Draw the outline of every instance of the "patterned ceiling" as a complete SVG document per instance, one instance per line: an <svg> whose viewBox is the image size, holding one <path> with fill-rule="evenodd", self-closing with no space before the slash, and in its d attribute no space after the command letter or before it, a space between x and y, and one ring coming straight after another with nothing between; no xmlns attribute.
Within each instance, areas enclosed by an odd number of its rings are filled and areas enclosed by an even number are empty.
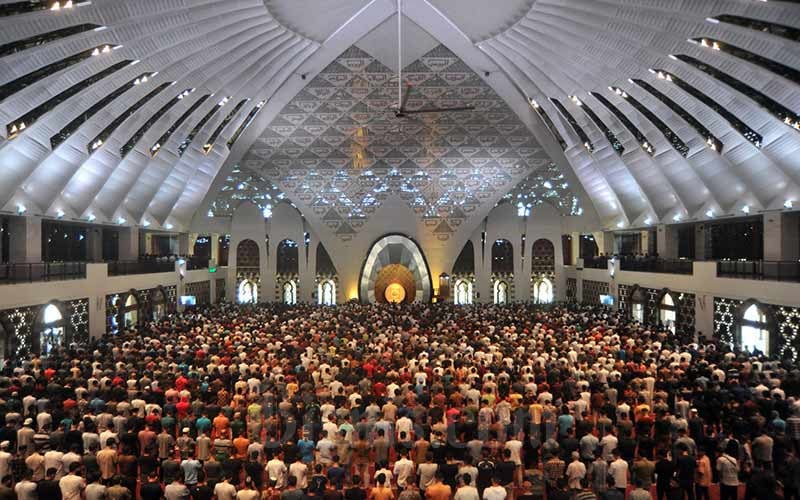
<svg viewBox="0 0 800 500"><path fill-rule="evenodd" d="M471 69L441 44L404 69L403 79L413 85L407 109L474 105L475 111L418 115L411 119L397 119L389 107L397 102L397 75L360 48L350 47L306 86L274 119L240 162L240 175L254 175L273 184L293 201L310 209L314 216L341 239L350 239L366 224L372 214L388 197L399 196L416 212L430 230L444 240L483 203L493 203L532 173L549 168L552 163L508 105ZM225 213L219 198L213 212ZM225 186L219 197L229 197Z"/></svg>

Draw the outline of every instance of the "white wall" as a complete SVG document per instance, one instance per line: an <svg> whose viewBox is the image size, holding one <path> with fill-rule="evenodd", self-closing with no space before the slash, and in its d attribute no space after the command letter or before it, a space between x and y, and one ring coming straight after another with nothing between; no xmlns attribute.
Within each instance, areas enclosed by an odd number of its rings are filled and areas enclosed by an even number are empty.
<svg viewBox="0 0 800 500"><path fill-rule="evenodd" d="M124 292L133 289L137 290L150 289L160 286L177 286L179 297L184 284L216 279L218 274L210 274L207 269L187 271L182 281L177 271L173 272L119 276L107 276L107 264L86 264L86 279L50 282L26 283L0 286L0 311L20 307L41 305L53 300L64 301L89 298L89 332L92 337L99 337L105 333L106 323L105 297L109 294Z"/></svg>

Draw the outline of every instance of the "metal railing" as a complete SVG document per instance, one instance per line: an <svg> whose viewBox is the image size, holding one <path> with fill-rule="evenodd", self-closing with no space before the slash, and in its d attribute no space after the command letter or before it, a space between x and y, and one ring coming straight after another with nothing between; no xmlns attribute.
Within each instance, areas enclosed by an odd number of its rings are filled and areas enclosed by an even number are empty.
<svg viewBox="0 0 800 500"><path fill-rule="evenodd" d="M107 262L109 276L118 276L140 274L146 274L172 272L175 270L175 263L168 261L111 261Z"/></svg>
<svg viewBox="0 0 800 500"><path fill-rule="evenodd" d="M37 263L6 263L0 264L0 284L10 284L53 281L58 281L84 279L86 278L86 262L39 262Z"/></svg>
<svg viewBox="0 0 800 500"><path fill-rule="evenodd" d="M693 274L693 261L689 260L675 259L621 259L619 269L626 271L677 274L682 274L689 275Z"/></svg>
<svg viewBox="0 0 800 500"><path fill-rule="evenodd" d="M800 262L794 261L727 261L717 261L717 276L721 277L745 279L758 280L779 281L800 282Z"/></svg>

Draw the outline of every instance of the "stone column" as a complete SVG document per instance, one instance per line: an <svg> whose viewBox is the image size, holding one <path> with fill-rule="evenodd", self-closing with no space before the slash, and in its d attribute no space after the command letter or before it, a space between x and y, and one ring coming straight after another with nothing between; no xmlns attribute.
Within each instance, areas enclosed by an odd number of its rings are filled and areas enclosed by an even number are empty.
<svg viewBox="0 0 800 500"><path fill-rule="evenodd" d="M567 264L575 266L580 256L581 232L572 232L571 235L571 262L564 264Z"/></svg>
<svg viewBox="0 0 800 500"><path fill-rule="evenodd" d="M695 243L695 256L694 260L701 261L707 259L706 252L706 225L702 223L698 223L694 225Z"/></svg>
<svg viewBox="0 0 800 500"><path fill-rule="evenodd" d="M86 228L87 248L87 259L91 262L98 262L102 261L102 257L103 239L102 228L94 226L89 226Z"/></svg>
<svg viewBox="0 0 800 500"><path fill-rule="evenodd" d="M773 213L768 213L763 215L764 260L773 261L797 261L800 250L800 237L798 224L799 222L797 214Z"/></svg>
<svg viewBox="0 0 800 500"><path fill-rule="evenodd" d="M477 296L476 302L481 303L490 303L493 301L491 280L491 245L485 251L486 255L483 254L481 243L481 234L479 233L473 240L474 255L475 261L474 265L475 275L475 284Z"/></svg>
<svg viewBox="0 0 800 500"><path fill-rule="evenodd" d="M139 227L128 226L130 227L121 227L119 231L119 260L124 261L131 261L138 260L139 246Z"/></svg>
<svg viewBox="0 0 800 500"><path fill-rule="evenodd" d="M42 221L40 217L32 216L9 217L9 260L13 263L33 263L42 261Z"/></svg>
<svg viewBox="0 0 800 500"><path fill-rule="evenodd" d="M659 224L657 227L657 251L661 259L677 259L678 251L678 234L677 227L673 225Z"/></svg>

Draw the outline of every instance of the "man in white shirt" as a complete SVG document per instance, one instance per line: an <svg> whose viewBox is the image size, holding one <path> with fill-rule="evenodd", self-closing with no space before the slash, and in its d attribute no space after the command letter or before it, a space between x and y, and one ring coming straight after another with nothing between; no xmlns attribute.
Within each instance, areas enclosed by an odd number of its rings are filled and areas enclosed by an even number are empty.
<svg viewBox="0 0 800 500"><path fill-rule="evenodd" d="M613 479L614 483L614 487L621 491L624 496L627 489L628 479L628 465L626 461L620 458L620 453L618 449L613 450L613 456L614 460L610 463L608 473Z"/></svg>
<svg viewBox="0 0 800 500"><path fill-rule="evenodd" d="M280 455L279 454L267 462L265 469L267 473L269 480L274 482L276 489L282 489L286 486L287 468Z"/></svg>
<svg viewBox="0 0 800 500"><path fill-rule="evenodd" d="M477 488L472 485L472 477L468 474L460 475L463 485L458 488L454 496L454 500L480 500L479 494Z"/></svg>
<svg viewBox="0 0 800 500"><path fill-rule="evenodd" d="M83 491L86 486L84 479L75 473L80 469L80 463L72 463L68 474L62 477L59 481L59 485L63 500L81 500Z"/></svg>
<svg viewBox="0 0 800 500"><path fill-rule="evenodd" d="M581 484L581 480L586 476L587 470L585 464L580 461L580 455L577 451L572 453L572 462L567 466L566 473L568 480L568 486L570 490L578 490L582 489Z"/></svg>
<svg viewBox="0 0 800 500"><path fill-rule="evenodd" d="M229 483L229 478L225 477L223 481L218 483L217 484L214 489L214 497L218 500L234 500L236 497L236 487Z"/></svg>
<svg viewBox="0 0 800 500"><path fill-rule="evenodd" d="M12 454L8 451L10 447L10 441L3 441L0 445L0 478L5 477L10 474L10 463L12 459Z"/></svg>
<svg viewBox="0 0 800 500"><path fill-rule="evenodd" d="M491 486L485 489L483 493L483 500L506 500L507 492L505 488L499 484L500 478L496 475L494 475L491 480Z"/></svg>
<svg viewBox="0 0 800 500"><path fill-rule="evenodd" d="M415 473L414 464L408 457L408 452L404 449L401 453L401 458L394 463L393 472L397 479L397 486L404 489L410 477L413 478Z"/></svg>
<svg viewBox="0 0 800 500"><path fill-rule="evenodd" d="M301 456L298 456L296 461L289 466L288 472L289 476L296 478L296 486L298 489L305 490L308 486L307 478L308 474L308 466L301 460Z"/></svg>

